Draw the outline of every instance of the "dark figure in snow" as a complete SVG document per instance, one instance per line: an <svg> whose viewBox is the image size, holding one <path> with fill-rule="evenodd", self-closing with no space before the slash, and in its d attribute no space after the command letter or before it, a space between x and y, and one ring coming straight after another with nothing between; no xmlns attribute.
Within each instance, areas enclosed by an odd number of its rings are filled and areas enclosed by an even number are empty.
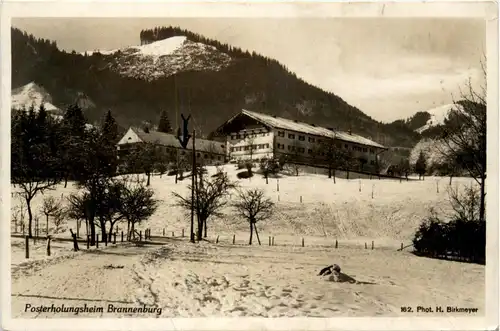
<svg viewBox="0 0 500 331"><path fill-rule="evenodd" d="M73 233L72 229L70 229L71 234L73 241L74 249L75 253L77 251L79 251L78 242L77 243L77 238L76 234Z"/></svg>
<svg viewBox="0 0 500 331"><path fill-rule="evenodd" d="M331 265L324 268L320 271L319 276L330 275L335 271L335 272L340 273L341 269L337 264L333 264L335 265Z"/></svg>

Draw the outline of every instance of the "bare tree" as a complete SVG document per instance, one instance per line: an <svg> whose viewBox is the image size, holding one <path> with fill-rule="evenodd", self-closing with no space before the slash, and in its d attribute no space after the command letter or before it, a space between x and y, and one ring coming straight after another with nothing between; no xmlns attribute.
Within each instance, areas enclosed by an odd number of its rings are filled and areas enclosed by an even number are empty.
<svg viewBox="0 0 500 331"><path fill-rule="evenodd" d="M49 217L56 217L60 212L61 214L62 208L61 201L56 200L53 196L49 196L45 198L44 199L41 208L41 212L45 215L46 219L46 235L49 235Z"/></svg>
<svg viewBox="0 0 500 331"><path fill-rule="evenodd" d="M273 214L274 204L270 199L265 197L263 191L259 189L250 189L250 190L238 192L239 200L233 203L233 206L239 215L249 222L250 230L249 245L252 245L253 235L253 231L255 231L260 246L261 243L256 225L256 223L267 219Z"/></svg>
<svg viewBox="0 0 500 331"><path fill-rule="evenodd" d="M279 171L279 161L274 158L265 158L261 160L260 165L260 169L263 175L266 180L266 184L268 184L268 179L270 174L276 175Z"/></svg>
<svg viewBox="0 0 500 331"><path fill-rule="evenodd" d="M339 169L346 168L348 164L348 157L346 152L342 148L340 143L334 138L326 138L322 139L319 148L313 151L315 157L318 161L326 164L328 168L328 178L333 178L335 184L336 182L336 170Z"/></svg>
<svg viewBox="0 0 500 331"><path fill-rule="evenodd" d="M209 218L213 216L220 216L222 215L221 211L228 202L226 198L230 190L236 187L234 183L230 181L227 174L222 172L211 178L201 177L197 186L195 184L195 199L193 200L190 193L188 196L184 197L174 191L173 196L177 201L176 204L187 211L190 212L193 205L198 221L197 236L197 240L202 240L203 234L203 229L205 229L204 237L208 236L206 232L207 227L206 223ZM193 189L191 185L188 185L189 191Z"/></svg>
<svg viewBox="0 0 500 331"><path fill-rule="evenodd" d="M480 220L484 220L485 216L485 199L486 161L486 91L484 87L480 94L474 90L470 81L469 81L466 92L461 92L461 100L455 103L456 107L451 112L443 127L441 139L446 147L440 151L447 160L454 160L454 163L467 172L480 186L480 203L479 216ZM484 75L486 78L486 72L484 67L483 70Z"/></svg>

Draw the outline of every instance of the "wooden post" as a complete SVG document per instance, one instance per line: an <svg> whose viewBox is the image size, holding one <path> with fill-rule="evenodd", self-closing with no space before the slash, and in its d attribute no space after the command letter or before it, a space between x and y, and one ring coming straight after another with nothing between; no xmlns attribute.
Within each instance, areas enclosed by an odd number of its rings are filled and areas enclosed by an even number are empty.
<svg viewBox="0 0 500 331"><path fill-rule="evenodd" d="M302 247L304 247L304 238L302 238Z"/></svg>
<svg viewBox="0 0 500 331"><path fill-rule="evenodd" d="M232 242L234 246L235 243L235 234L233 234L233 241Z"/></svg>
<svg viewBox="0 0 500 331"><path fill-rule="evenodd" d="M302 203L302 196L300 196L300 203Z"/></svg>
<svg viewBox="0 0 500 331"><path fill-rule="evenodd" d="M108 235L107 235L103 236L103 237L105 245L106 246L107 246L108 240Z"/></svg>
<svg viewBox="0 0 500 331"><path fill-rule="evenodd" d="M367 249L367 243L365 241L365 249Z"/></svg>
<svg viewBox="0 0 500 331"><path fill-rule="evenodd" d="M96 234L96 248L99 248L99 234Z"/></svg>
<svg viewBox="0 0 500 331"><path fill-rule="evenodd" d="M27 260L29 257L29 236L26 236L25 239L25 256Z"/></svg>
<svg viewBox="0 0 500 331"><path fill-rule="evenodd" d="M51 256L50 244L51 240L50 236L48 236L47 239L47 256Z"/></svg>
<svg viewBox="0 0 500 331"><path fill-rule="evenodd" d="M216 245L218 243L219 239L219 234L216 239Z"/></svg>
<svg viewBox="0 0 500 331"><path fill-rule="evenodd" d="M173 230L172 233L172 237L175 237L174 232Z"/></svg>
<svg viewBox="0 0 500 331"><path fill-rule="evenodd" d="M401 252L403 249L403 243L401 243Z"/></svg>
<svg viewBox="0 0 500 331"><path fill-rule="evenodd" d="M163 237L165 237L165 228L163 228Z"/></svg>
<svg viewBox="0 0 500 331"><path fill-rule="evenodd" d="M184 229L182 229L182 237L184 237Z"/></svg>
<svg viewBox="0 0 500 331"><path fill-rule="evenodd" d="M81 224L79 220L77 220L76 231L76 235L78 239L79 237L79 232L80 226Z"/></svg>
<svg viewBox="0 0 500 331"><path fill-rule="evenodd" d="M338 246L338 242L336 239L335 243L335 247L337 250Z"/></svg>
<svg viewBox="0 0 500 331"><path fill-rule="evenodd" d="M374 248L374 241L372 241L371 249L373 250Z"/></svg>
<svg viewBox="0 0 500 331"><path fill-rule="evenodd" d="M276 245L275 244L274 235L272 238L272 246Z"/></svg>
<svg viewBox="0 0 500 331"><path fill-rule="evenodd" d="M116 234L117 236L116 232L113 234L114 236L113 240L114 238L113 243L114 244L116 244Z"/></svg>
<svg viewBox="0 0 500 331"><path fill-rule="evenodd" d="M269 236L269 246L271 246L271 236Z"/></svg>
<svg viewBox="0 0 500 331"><path fill-rule="evenodd" d="M90 235L87 235L87 242L86 240L87 249L89 249L90 245Z"/></svg>

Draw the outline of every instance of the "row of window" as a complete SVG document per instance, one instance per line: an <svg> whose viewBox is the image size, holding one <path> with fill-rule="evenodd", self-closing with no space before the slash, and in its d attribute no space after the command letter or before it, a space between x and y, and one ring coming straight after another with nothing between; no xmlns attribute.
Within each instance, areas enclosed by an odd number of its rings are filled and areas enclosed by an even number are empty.
<svg viewBox="0 0 500 331"><path fill-rule="evenodd" d="M215 156L214 154L210 154L204 153L202 154L198 152L197 154L196 152L196 157L198 158L202 157L206 159L211 158L209 159L215 160ZM217 155L217 160L221 161L222 159L221 155ZM186 155L186 151L183 150L179 153L182 155ZM190 151L187 152L191 155L192 155L192 152Z"/></svg>
<svg viewBox="0 0 500 331"><path fill-rule="evenodd" d="M243 151L256 150L261 149L265 149L269 148L269 143L265 143L267 144L263 144L249 145L245 146L231 147L230 150L232 152Z"/></svg>
<svg viewBox="0 0 500 331"><path fill-rule="evenodd" d="M252 138L269 136L270 134L269 132L265 132L263 133L249 133L237 134L231 135L231 140L236 140L248 138Z"/></svg>
<svg viewBox="0 0 500 331"><path fill-rule="evenodd" d="M369 149L356 146L353 146L352 149L356 151L364 152L368 152L368 150ZM308 137L308 142L313 143L318 142L316 143L320 144L323 142L319 139L317 139L313 137ZM278 137L285 137L285 132L283 131L278 131ZM305 141L305 136L303 135L298 135L298 140L301 141ZM288 136L289 139L295 139L295 134L289 133ZM337 148L341 148L342 144L338 142L336 144ZM349 149L349 145L348 144L344 144L344 149ZM369 151L372 155L373 154L375 153L374 149L370 149Z"/></svg>

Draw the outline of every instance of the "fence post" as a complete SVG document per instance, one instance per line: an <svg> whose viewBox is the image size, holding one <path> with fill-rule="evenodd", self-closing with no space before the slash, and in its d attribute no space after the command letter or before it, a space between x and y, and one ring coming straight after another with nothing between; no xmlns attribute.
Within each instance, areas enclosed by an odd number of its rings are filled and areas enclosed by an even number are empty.
<svg viewBox="0 0 500 331"><path fill-rule="evenodd" d="M276 245L275 244L274 235L272 238L272 246Z"/></svg>
<svg viewBox="0 0 500 331"><path fill-rule="evenodd" d="M302 238L302 247L304 247L304 238Z"/></svg>
<svg viewBox="0 0 500 331"><path fill-rule="evenodd" d="M24 236L25 232L25 226L23 222L22 224L22 233Z"/></svg>
<svg viewBox="0 0 500 331"><path fill-rule="evenodd" d="M271 236L269 236L269 246L271 246Z"/></svg>
<svg viewBox="0 0 500 331"><path fill-rule="evenodd" d="M96 234L96 248L99 248L99 234Z"/></svg>
<svg viewBox="0 0 500 331"><path fill-rule="evenodd" d="M279 179L277 179L277 192L279 192Z"/></svg>
<svg viewBox="0 0 500 331"><path fill-rule="evenodd" d="M47 239L47 256L51 256L50 244L51 240L50 236L48 236Z"/></svg>
<svg viewBox="0 0 500 331"><path fill-rule="evenodd" d="M403 243L401 243L401 252L403 249Z"/></svg>
<svg viewBox="0 0 500 331"><path fill-rule="evenodd" d="M302 203L302 196L300 196L300 203Z"/></svg>
<svg viewBox="0 0 500 331"><path fill-rule="evenodd" d="M372 241L371 249L373 250L374 248L374 241Z"/></svg>
<svg viewBox="0 0 500 331"><path fill-rule="evenodd" d="M172 233L172 237L175 237L174 232L173 230Z"/></svg>
<svg viewBox="0 0 500 331"><path fill-rule="evenodd" d="M182 230L182 237L184 237L184 227Z"/></svg>
<svg viewBox="0 0 500 331"><path fill-rule="evenodd" d="M123 235L123 231L121 231L121 242L123 242L124 236Z"/></svg>
<svg viewBox="0 0 500 331"><path fill-rule="evenodd" d="M219 241L219 235L217 235L216 241L216 245Z"/></svg>
<svg viewBox="0 0 500 331"><path fill-rule="evenodd" d="M337 250L338 246L338 242L339 241L335 240L335 247Z"/></svg>
<svg viewBox="0 0 500 331"><path fill-rule="evenodd" d="M165 228L163 228L163 237L165 237Z"/></svg>
<svg viewBox="0 0 500 331"><path fill-rule="evenodd" d="M233 241L232 242L234 246L235 243L235 234L233 234Z"/></svg>
<svg viewBox="0 0 500 331"><path fill-rule="evenodd" d="M367 243L365 241L365 249L367 249Z"/></svg>
<svg viewBox="0 0 500 331"><path fill-rule="evenodd" d="M26 236L25 239L25 256L27 260L29 257L29 236Z"/></svg>

